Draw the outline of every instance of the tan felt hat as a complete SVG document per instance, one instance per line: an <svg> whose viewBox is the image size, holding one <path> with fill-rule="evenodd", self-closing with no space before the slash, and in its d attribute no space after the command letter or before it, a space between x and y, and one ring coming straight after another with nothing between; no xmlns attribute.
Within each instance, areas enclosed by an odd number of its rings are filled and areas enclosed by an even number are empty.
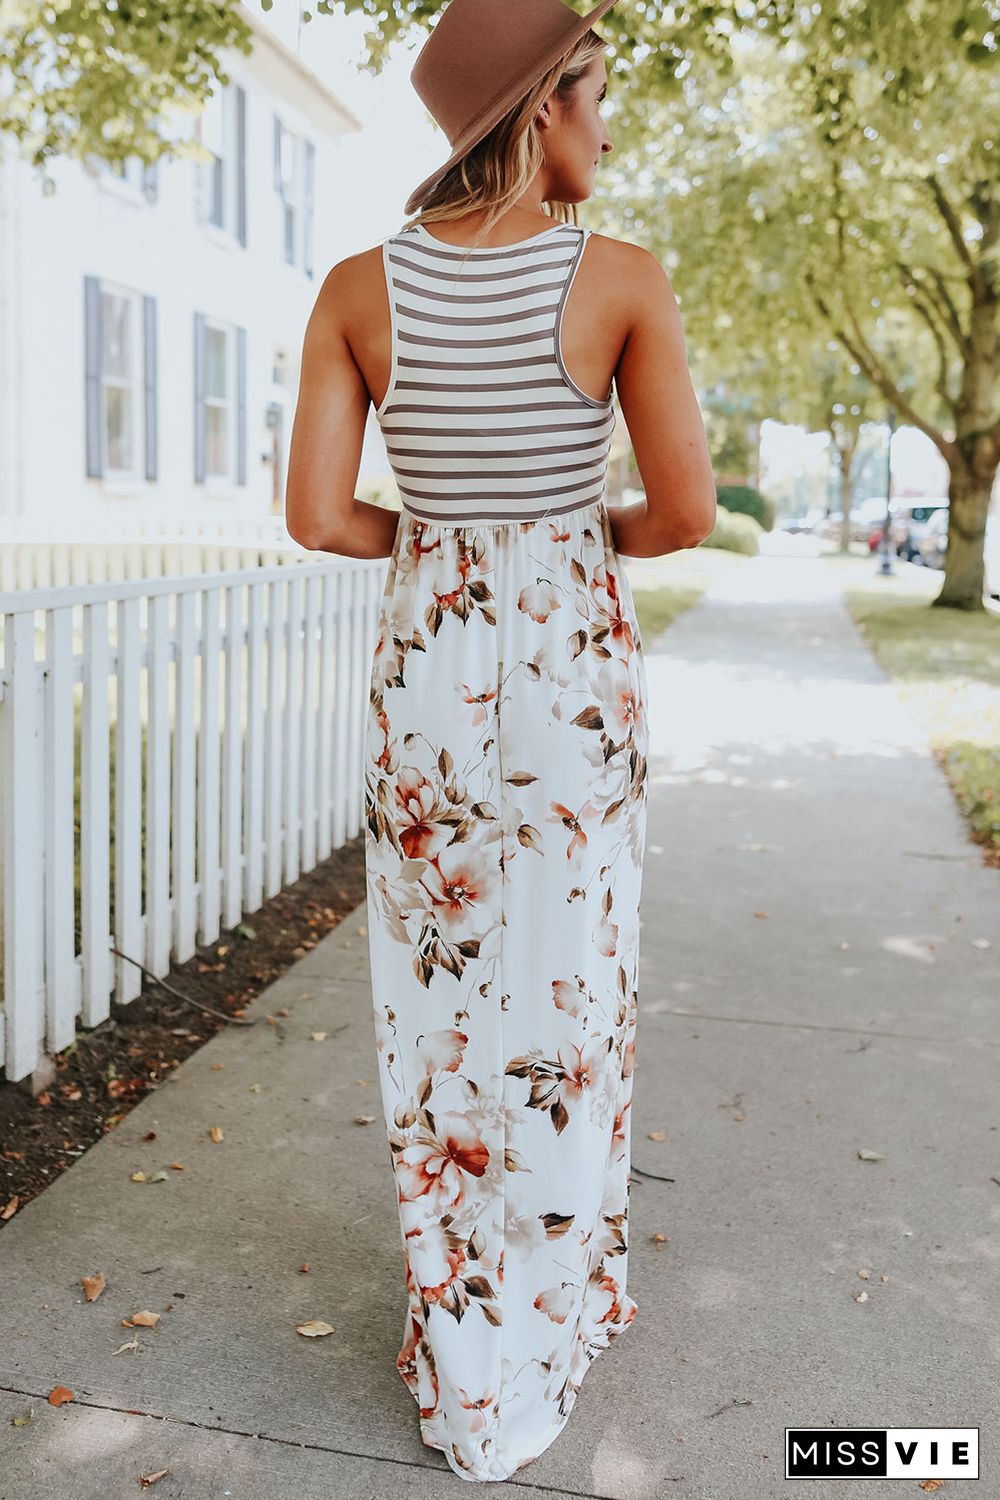
<svg viewBox="0 0 1000 1500"><path fill-rule="evenodd" d="M406 216L414 212L449 170L474 147L589 28L615 4L617 0L603 0L584 17L561 0L450 0L423 46L411 71L412 84L433 117L445 132L452 147L450 158L411 193L403 209Z"/></svg>

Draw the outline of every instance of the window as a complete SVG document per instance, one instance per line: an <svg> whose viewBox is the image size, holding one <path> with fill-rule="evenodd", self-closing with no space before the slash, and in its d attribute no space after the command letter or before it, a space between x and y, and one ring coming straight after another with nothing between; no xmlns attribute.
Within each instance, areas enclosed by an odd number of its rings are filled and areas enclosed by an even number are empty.
<svg viewBox="0 0 1000 1500"><path fill-rule="evenodd" d="M195 314L195 479L199 482L226 481L239 484L246 483L246 337L244 328L226 323L199 312Z"/></svg>
<svg viewBox="0 0 1000 1500"><path fill-rule="evenodd" d="M158 163L145 164L138 156L131 155L120 162L111 162L96 156L90 157L92 169L103 183L124 189L126 193L154 201L158 193Z"/></svg>
<svg viewBox="0 0 1000 1500"><path fill-rule="evenodd" d="M84 279L85 386L86 407L86 471L89 477L123 479L157 478L156 299L87 275Z"/></svg>
<svg viewBox="0 0 1000 1500"><path fill-rule="evenodd" d="M308 276L313 276L313 241L315 166L315 148L312 142L291 132L279 117L274 117L274 161L275 183L280 205L280 230L283 260L288 264L301 267Z"/></svg>
<svg viewBox="0 0 1000 1500"><path fill-rule="evenodd" d="M246 92L240 85L216 86L206 103L198 124L198 141L211 155L210 161L200 164L200 199L203 219L246 245Z"/></svg>

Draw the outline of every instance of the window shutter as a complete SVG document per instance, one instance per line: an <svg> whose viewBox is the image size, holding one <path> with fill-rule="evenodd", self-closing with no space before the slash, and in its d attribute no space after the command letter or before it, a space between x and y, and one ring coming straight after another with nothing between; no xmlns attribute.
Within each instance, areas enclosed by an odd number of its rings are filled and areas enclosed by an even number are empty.
<svg viewBox="0 0 1000 1500"><path fill-rule="evenodd" d="M281 158L282 124L281 120L277 114L274 114L274 187L280 193L282 184L281 173Z"/></svg>
<svg viewBox="0 0 1000 1500"><path fill-rule="evenodd" d="M246 348L246 329L240 325L236 330L236 388L237 410L236 435L237 482L244 486L247 481L247 371Z"/></svg>
<svg viewBox="0 0 1000 1500"><path fill-rule="evenodd" d="M306 275L311 278L314 273L314 249L313 245L314 227L315 169L316 152L314 142L306 140L305 145L304 207L303 230L304 247L303 254L303 264Z"/></svg>
<svg viewBox="0 0 1000 1500"><path fill-rule="evenodd" d="M96 276L84 275L85 405L86 471L87 477L100 477L103 472L102 452L101 369L102 322L100 281Z"/></svg>
<svg viewBox="0 0 1000 1500"><path fill-rule="evenodd" d="M246 163L246 90L237 84L235 94L236 116L236 219L237 236L241 245L245 247L247 243L247 186Z"/></svg>
<svg viewBox="0 0 1000 1500"><path fill-rule="evenodd" d="M194 482L204 482L206 475L206 419L205 396L205 329L204 314L196 310L194 317Z"/></svg>
<svg viewBox="0 0 1000 1500"><path fill-rule="evenodd" d="M155 296L145 294L143 298L144 403L145 476L147 480L156 480L158 476L157 384L157 305Z"/></svg>
<svg viewBox="0 0 1000 1500"><path fill-rule="evenodd" d="M158 161L153 163L143 164L142 173L142 183L143 191L147 199L152 202L156 201L158 197Z"/></svg>

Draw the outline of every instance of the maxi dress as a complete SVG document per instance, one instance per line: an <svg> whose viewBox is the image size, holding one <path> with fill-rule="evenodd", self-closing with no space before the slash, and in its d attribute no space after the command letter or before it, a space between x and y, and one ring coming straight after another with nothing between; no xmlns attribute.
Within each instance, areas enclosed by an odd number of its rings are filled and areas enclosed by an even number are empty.
<svg viewBox="0 0 1000 1500"><path fill-rule="evenodd" d="M417 224L382 242L394 342L390 385L376 412L403 506L381 601L365 738L365 826L369 948L379 1082L399 1213L407 1305L397 1369L418 1404L420 1435L466 1481L503 1481L538 1457L565 1427L590 1362L633 1321L638 1305L626 1290L631 1108L647 787L646 673L631 589L613 540L604 499L614 397L598 400L576 386L562 359L561 316L590 231L562 221L529 239L498 247L452 247Z"/></svg>

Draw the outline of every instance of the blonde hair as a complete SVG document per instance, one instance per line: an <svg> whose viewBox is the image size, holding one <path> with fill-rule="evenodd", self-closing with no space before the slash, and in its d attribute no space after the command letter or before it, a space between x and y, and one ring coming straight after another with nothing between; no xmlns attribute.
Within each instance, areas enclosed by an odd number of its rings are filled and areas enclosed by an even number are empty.
<svg viewBox="0 0 1000 1500"><path fill-rule="evenodd" d="M446 220L479 210L486 210L486 217L475 238L477 243L525 191L544 162L544 150L535 119L538 109L553 92L567 102L595 57L604 51L608 43L591 28L489 132L485 138L454 166L426 196L418 213L403 227ZM555 221L576 222L576 204L546 203L551 216Z"/></svg>

